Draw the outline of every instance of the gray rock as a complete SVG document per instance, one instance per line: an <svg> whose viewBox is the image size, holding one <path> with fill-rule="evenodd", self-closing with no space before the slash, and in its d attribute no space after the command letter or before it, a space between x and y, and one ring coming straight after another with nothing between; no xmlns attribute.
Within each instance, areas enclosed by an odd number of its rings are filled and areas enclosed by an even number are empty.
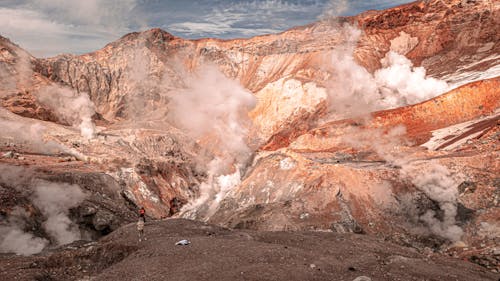
<svg viewBox="0 0 500 281"><path fill-rule="evenodd" d="M115 216L111 213L107 211L103 210L98 210L93 219L93 224L96 230L100 231L112 226L110 225L112 225L115 218Z"/></svg>

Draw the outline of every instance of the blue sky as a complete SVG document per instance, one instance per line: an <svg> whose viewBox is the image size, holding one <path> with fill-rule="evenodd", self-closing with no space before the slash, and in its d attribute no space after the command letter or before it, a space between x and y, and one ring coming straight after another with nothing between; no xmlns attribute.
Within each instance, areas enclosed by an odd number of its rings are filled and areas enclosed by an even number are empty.
<svg viewBox="0 0 500 281"><path fill-rule="evenodd" d="M144 30L155 27L159 27L177 36L188 38L212 37L223 38L249 37L262 34L279 32L297 26L313 22L324 16L353 15L369 9L383 9L412 1L409 0L234 0L89 0L0 0L0 35L7 37L36 56L41 57L51 56L62 53L70 53L79 54L96 50L130 32Z"/></svg>

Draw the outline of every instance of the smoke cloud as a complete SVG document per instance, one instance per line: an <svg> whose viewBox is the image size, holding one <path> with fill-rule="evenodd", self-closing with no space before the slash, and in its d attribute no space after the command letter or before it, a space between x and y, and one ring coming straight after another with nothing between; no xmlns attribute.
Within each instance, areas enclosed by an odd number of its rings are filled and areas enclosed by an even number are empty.
<svg viewBox="0 0 500 281"><path fill-rule="evenodd" d="M38 209L44 217L42 228L49 236L54 245L61 245L70 243L81 238L80 232L77 226L73 223L69 217L69 210L79 205L84 200L85 195L79 186L64 183L51 182L35 178L30 169L6 165L0 165L0 188L6 185L5 192L17 192L29 200L27 201ZM38 253L51 244L49 240L43 237L37 237L31 228L27 226L27 221L33 220L32 216L23 208L32 208L28 206L17 206L10 212L4 221L0 222L0 252L5 253L14 253L22 255L29 255ZM7 189L13 189L16 191L10 191Z"/></svg>
<svg viewBox="0 0 500 281"><path fill-rule="evenodd" d="M186 84L191 86L171 97L168 116L173 123L185 130L188 134L199 142L208 143L210 151L220 158L227 160L230 165L233 161L241 163L251 152L246 142L249 127L251 123L248 117L249 110L255 106L255 98L252 93L245 89L237 82L225 77L215 66L204 66L194 75L187 79Z"/></svg>
<svg viewBox="0 0 500 281"><path fill-rule="evenodd" d="M446 82L426 76L426 70L422 67L414 67L411 61L404 56L393 51L389 51L381 61L382 67L372 74L357 63L353 55L357 42L363 31L349 25L345 25L340 28L346 42L332 51L332 77L327 86L327 91L329 95L329 111L340 118L356 116L379 110L399 107L417 103L434 97L447 91L449 87Z"/></svg>
<svg viewBox="0 0 500 281"><path fill-rule="evenodd" d="M415 67L405 56L390 50L381 61L382 67L371 74L364 68L356 63L353 55L356 44L362 32L354 27L345 24L340 31L345 35L346 43L336 48L332 54L333 77L328 86L330 112L337 117L349 117L363 115L378 110L398 107L417 103L434 97L445 92L450 87L443 81L427 77L424 67ZM420 167L409 153L400 148L406 144L404 137L406 131L403 126L398 126L386 132L382 129L363 129L356 127L350 128L345 134L343 142L357 149L367 149L373 151L389 164L395 167L401 167L400 176L411 181L413 185L430 199L437 203L444 215L439 218L434 210L427 210L424 215L417 218L431 233L453 241L459 240L464 232L456 225L455 218L457 211L457 185L449 171L443 166L437 163Z"/></svg>
<svg viewBox="0 0 500 281"><path fill-rule="evenodd" d="M207 166L208 180L200 185L200 197L183 208L184 216L198 216L202 213L203 218L214 212L218 204L227 192L239 183L241 169L251 154L251 150L247 144L248 131L251 124L247 114L255 105L255 97L237 82L229 79L213 66L202 66L198 72L187 79L186 84L191 86L171 97L171 102L168 115L170 120L179 127L183 129L194 139L205 147L208 159ZM204 211L197 209L204 207Z"/></svg>
<svg viewBox="0 0 500 281"><path fill-rule="evenodd" d="M65 153L71 155L80 160L86 160L86 157L76 150L72 148L69 148L51 139L47 135L48 129L45 123L41 121L20 117L0 107L0 126L3 130L0 130L0 141L1 141L9 145L14 145L15 149L19 149L35 153L47 155L52 155L61 153Z"/></svg>
<svg viewBox="0 0 500 281"><path fill-rule="evenodd" d="M411 61L404 56L393 51L389 51L381 61L383 67L374 73L374 78L383 98L382 107L387 108L397 107L417 103L434 97L446 92L449 88L448 84L441 80L430 77L426 77L426 70L422 67L414 67Z"/></svg>
<svg viewBox="0 0 500 281"><path fill-rule="evenodd" d="M32 85L32 73L31 56L26 52L20 49L15 49L16 53L5 52L1 55L3 56L2 61L0 61L0 81L3 83L0 83L0 98L10 95L14 94L18 91L28 88Z"/></svg>
<svg viewBox="0 0 500 281"><path fill-rule="evenodd" d="M0 243L0 252L5 253L14 253L27 256L34 254L39 253L50 243L47 239L36 237L33 234L26 232L14 225L15 226L0 226L0 237L4 237L3 238Z"/></svg>
<svg viewBox="0 0 500 281"><path fill-rule="evenodd" d="M11 213L6 222L0 224L0 252L13 253L24 255L32 255L40 252L50 243L47 239L35 236L31 233L22 230L26 228L24 219L28 216L27 212L22 208L16 207Z"/></svg>
<svg viewBox="0 0 500 281"><path fill-rule="evenodd" d="M4 120L0 119L0 127L2 127L2 131L0 133L0 138L7 142L11 142L19 144L26 149L34 153L47 154L55 154L69 150L68 149L53 141L44 139L44 134L46 130L46 127L39 123L29 123L20 121Z"/></svg>
<svg viewBox="0 0 500 281"><path fill-rule="evenodd" d="M394 167L401 167L400 172L400 177L411 182L418 190L422 192L431 200L437 203L442 214L438 216L437 211L430 209L425 211L424 215L412 214L419 217L412 218L423 226L431 233L451 241L459 241L463 235L463 231L456 223L455 217L457 213L458 199L458 184L454 179L454 177L447 168L436 161L431 162L427 161L418 161L408 152L400 148L406 144L404 137L406 129L402 126L398 126L386 132L380 129L361 129L357 127L352 128L346 132L343 142L357 149L367 149L373 151L389 164Z"/></svg>
<svg viewBox="0 0 500 281"><path fill-rule="evenodd" d="M57 86L48 86L41 89L37 94L37 98L40 102L53 110L57 114L61 121L71 124L79 128L82 136L87 139L93 138L95 134L95 126L92 120L92 117L95 113L95 108L87 93L80 93L68 88Z"/></svg>
<svg viewBox="0 0 500 281"><path fill-rule="evenodd" d="M74 225L68 216L69 210L79 205L85 197L79 186L62 183L57 183L39 180L35 183L34 194L32 201L35 206L40 209L43 215L47 218L43 225L48 234L55 239L58 245L66 244L72 242L81 238L78 226Z"/></svg>
<svg viewBox="0 0 500 281"><path fill-rule="evenodd" d="M426 225L432 233L452 241L459 241L463 234L463 230L457 225L455 218L457 214L458 184L453 178L447 168L435 162L429 163L427 162L422 165L407 165L402 168L402 174L407 177L411 178L412 182L419 190L423 192L432 200L438 203L440 209L443 213L442 218L438 218L436 211L432 210L428 210L418 218Z"/></svg>

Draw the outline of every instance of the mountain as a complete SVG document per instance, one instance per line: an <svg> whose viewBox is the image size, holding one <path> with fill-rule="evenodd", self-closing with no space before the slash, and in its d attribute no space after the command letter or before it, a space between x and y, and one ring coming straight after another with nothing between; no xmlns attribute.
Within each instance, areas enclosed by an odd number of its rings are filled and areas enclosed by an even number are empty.
<svg viewBox="0 0 500 281"><path fill-rule="evenodd" d="M120 230L122 226L134 220L137 207L144 206L150 218L182 217L228 227L266 231L320 231L367 234L422 251L433 251L471 260L491 270L499 271L498 240L500 230L498 145L500 96L499 33L500 5L490 1L424 0L381 11L369 11L356 16L325 20L279 33L245 39L224 40L212 39L185 40L160 29L131 33L97 51L82 55L66 54L44 59L36 58L5 38L0 38L0 111L1 135L0 215L6 219L0 230L3 251L17 251L5 245L32 244L20 253L28 254L76 240L98 238Z"/></svg>

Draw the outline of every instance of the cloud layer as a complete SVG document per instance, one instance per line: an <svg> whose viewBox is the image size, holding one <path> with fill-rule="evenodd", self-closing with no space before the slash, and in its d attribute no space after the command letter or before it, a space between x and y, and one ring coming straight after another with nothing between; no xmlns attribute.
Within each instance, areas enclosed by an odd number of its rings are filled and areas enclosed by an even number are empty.
<svg viewBox="0 0 500 281"><path fill-rule="evenodd" d="M375 0L371 1L349 0L240 0L233 1L225 0L204 0L184 1L168 0L164 1L152 0L98 0L76 1L52 0L5 0L0 2L0 35L7 37L19 44L37 57L51 56L62 53L74 53L78 54L96 50L129 32L148 29L154 27L160 27L178 36L189 38L212 37L225 38L248 37L261 34L279 32L292 27L316 21L320 17L326 15L352 15L368 9L381 9L411 1L407 0Z"/></svg>

